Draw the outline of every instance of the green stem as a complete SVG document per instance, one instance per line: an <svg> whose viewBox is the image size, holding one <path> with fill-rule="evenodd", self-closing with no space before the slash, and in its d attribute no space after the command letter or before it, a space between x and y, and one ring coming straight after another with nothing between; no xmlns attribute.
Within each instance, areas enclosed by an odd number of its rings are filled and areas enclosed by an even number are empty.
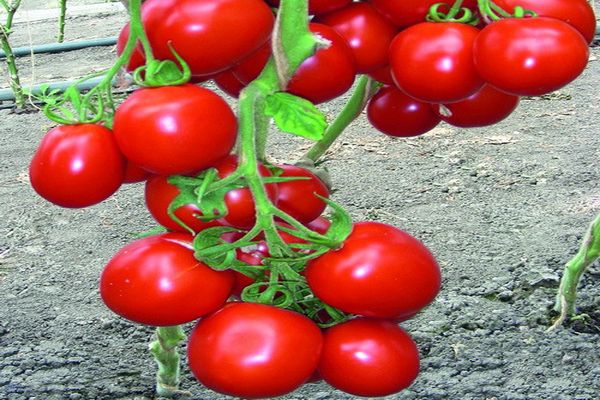
<svg viewBox="0 0 600 400"><path fill-rule="evenodd" d="M59 0L60 12L58 24L58 29L57 42L61 44L64 40L65 25L66 7L66 1L68 0Z"/></svg>
<svg viewBox="0 0 600 400"><path fill-rule="evenodd" d="M4 1L2 1L2 5L7 13L5 24L0 26L0 44L5 54L7 67L9 74L9 85L13 91L17 108L24 108L26 103L26 98L21 85L15 58L9 40L12 27L13 17L20 5L21 0L15 0L10 5Z"/></svg>
<svg viewBox="0 0 600 400"><path fill-rule="evenodd" d="M186 340L186 336L181 326L172 326L170 327L158 327L156 330L156 338L150 345L150 350L153 355L158 366L156 378L156 391L159 396L169 397L173 397L179 393L180 373L180 356L178 350L178 346Z"/></svg>
<svg viewBox="0 0 600 400"><path fill-rule="evenodd" d="M358 117L367 105L369 100L375 93L380 86L376 81L365 75L360 77L357 85L351 97L340 113L327 129L322 139L313 145L302 158L302 160L310 160L314 163L322 157L333 143L343 132L348 125Z"/></svg>
<svg viewBox="0 0 600 400"><path fill-rule="evenodd" d="M573 316L575 313L575 305L577 294L577 286L582 275L585 271L594 261L600 257L600 213L590 225L586 233L578 252L566 265L564 273L560 283L555 306L555 311L560 311L562 315Z"/></svg>

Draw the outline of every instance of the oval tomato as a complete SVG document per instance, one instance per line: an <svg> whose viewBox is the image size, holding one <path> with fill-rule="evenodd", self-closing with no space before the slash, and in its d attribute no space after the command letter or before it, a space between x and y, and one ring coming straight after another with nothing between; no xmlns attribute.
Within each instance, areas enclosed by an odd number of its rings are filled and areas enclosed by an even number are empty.
<svg viewBox="0 0 600 400"><path fill-rule="evenodd" d="M145 200L148 211L157 222L164 227L172 231L181 232L188 232L185 228L170 217L168 213L168 208L171 203L180 192L176 186L169 183L166 176L155 175L147 180L145 187ZM199 219L202 214L198 207L193 204L187 204L178 208L174 212L175 216L183 222L195 232L199 232L207 228L221 225L216 221L212 221L206 222Z"/></svg>
<svg viewBox="0 0 600 400"><path fill-rule="evenodd" d="M490 84L507 93L520 96L536 96L548 93L567 85L583 72L588 61L589 51L587 44L579 32L566 23L557 19L545 17L534 18L511 18L497 21L485 27L474 42L474 59L478 73Z"/></svg>
<svg viewBox="0 0 600 400"><path fill-rule="evenodd" d="M404 137L417 136L425 133L437 126L441 119L433 111L429 103L425 103L414 99L392 86L383 86L370 100L367 107L367 117L371 124L377 129L387 135L399 137Z"/></svg>
<svg viewBox="0 0 600 400"><path fill-rule="evenodd" d="M572 26L580 32L588 43L592 43L596 30L596 20L594 12L590 4L587 0L496 0L495 3L507 11L513 13L516 6L520 6L525 9L534 11L539 17L549 17L559 19L567 23Z"/></svg>
<svg viewBox="0 0 600 400"><path fill-rule="evenodd" d="M436 0L404 0L400 1L396 0L369 0L377 10L379 12L386 17L396 25L400 27L404 27L419 23L426 21L426 17L431 6L442 1ZM464 0L462 6L474 9L477 7L477 0ZM453 4L452 0L444 3Z"/></svg>
<svg viewBox="0 0 600 400"><path fill-rule="evenodd" d="M308 223L319 217L326 207L326 203L315 195L329 198L329 191L326 185L315 175L307 169L292 165L278 165L283 171L280 177L303 177L309 179L298 180L278 183L278 198L277 202L278 208L290 215L300 222L304 224Z"/></svg>
<svg viewBox="0 0 600 400"><path fill-rule="evenodd" d="M166 175L194 173L207 168L227 155L235 143L237 132L237 119L226 102L212 91L190 84L186 85L139 89L129 96L116 110L113 129L120 148L128 159L154 174Z"/></svg>
<svg viewBox="0 0 600 400"><path fill-rule="evenodd" d="M78 125L63 125L53 128L47 132L38 147L31 161L29 168L29 176L31 185L38 194L46 200L62 207L75 208L91 206L104 200L116 192L123 182L126 161L119 149L112 132L108 129L99 125L91 124L80 124Z"/></svg>
<svg viewBox="0 0 600 400"><path fill-rule="evenodd" d="M238 98L241 91L246 85L241 82L230 69L219 74L213 78L215 83L223 92L232 97Z"/></svg>
<svg viewBox="0 0 600 400"><path fill-rule="evenodd" d="M411 26L398 34L393 41L389 50L392 75L397 87L413 98L426 102L437 103L443 103L459 101L473 94L483 86L484 82L478 74L473 61L473 44L480 30L466 24L445 22L447 23L423 23Z"/></svg>
<svg viewBox="0 0 600 400"><path fill-rule="evenodd" d="M308 262L305 274L308 284L316 296L326 303L345 312L376 318L397 318L412 314L423 308L433 300L439 291L441 279L440 270L434 258L425 246L419 241L405 232L386 224L374 222L355 223L352 231L340 249L331 251Z"/></svg>
<svg viewBox="0 0 600 400"><path fill-rule="evenodd" d="M269 7L261 0L179 0L170 7L151 9L152 3L158 3L164 0L148 0L144 7L144 25L155 56L159 59L168 59L176 61L168 46L169 41L175 50L189 65L193 75L211 75L225 70L255 51L269 39L273 27L274 17Z"/></svg>
<svg viewBox="0 0 600 400"><path fill-rule="evenodd" d="M394 85L394 84L391 73L391 68L388 64L384 67L379 69L368 74L371 78L376 80L386 85Z"/></svg>
<svg viewBox="0 0 600 400"><path fill-rule="evenodd" d="M316 104L328 101L341 95L351 88L355 78L356 70L351 50L341 36L330 27L322 24L310 23L311 32L316 33L332 43L328 48L320 49L312 56L305 60L299 67L288 84L287 91L298 96L305 98Z"/></svg>
<svg viewBox="0 0 600 400"><path fill-rule="evenodd" d="M394 322L382 320L354 319L327 329L324 334L323 348L318 369L320 374L325 381L336 388L357 396L374 397L390 395L408 387L415 379L419 372L419 356L418 349L411 337Z"/></svg>
<svg viewBox="0 0 600 400"><path fill-rule="evenodd" d="M137 165L131 162L127 161L123 181L123 183L135 183L145 181L151 174Z"/></svg>
<svg viewBox="0 0 600 400"><path fill-rule="evenodd" d="M269 41L256 51L234 66L231 70L235 76L242 84L247 85L258 77L267 63L271 55L271 42Z"/></svg>
<svg viewBox="0 0 600 400"><path fill-rule="evenodd" d="M231 189L225 196L225 205L227 209L227 215L220 220L225 224L240 229L249 229L253 227L256 221L256 211L253 197L249 188ZM220 178L224 178L234 172L238 165L238 161L237 156L231 155L220 161L215 167ZM265 185L267 194L271 201L276 203L277 197L277 184L272 183ZM264 165L260 164L259 169L261 176L271 176L271 172Z"/></svg>
<svg viewBox="0 0 600 400"><path fill-rule="evenodd" d="M188 344L188 358L190 367L195 377L205 386L215 391L237 397L246 398L267 398L279 396L292 391L308 380L318 364L322 343L322 335L316 324L303 315L271 306L251 303L231 303L214 314L199 321L191 333Z"/></svg>
<svg viewBox="0 0 600 400"><path fill-rule="evenodd" d="M100 294L107 307L117 314L134 322L155 326L169 326L187 323L216 310L222 306L231 293L234 281L233 271L216 271L194 258L194 252L190 247L193 239L191 235L179 233L167 233L139 239L122 248L106 265L100 277Z"/></svg>
<svg viewBox="0 0 600 400"><path fill-rule="evenodd" d="M397 31L397 29L368 3L364 2L355 2L343 8L319 17L318 22L331 26L345 39L352 51L358 73L369 73L384 67L388 64L388 48Z"/></svg>
<svg viewBox="0 0 600 400"><path fill-rule="evenodd" d="M434 112L440 116L442 120L454 126L461 127L481 127L494 124L508 117L516 108L519 102L519 97L501 92L488 85L484 85L480 90L466 99L458 102L447 104L432 105Z"/></svg>

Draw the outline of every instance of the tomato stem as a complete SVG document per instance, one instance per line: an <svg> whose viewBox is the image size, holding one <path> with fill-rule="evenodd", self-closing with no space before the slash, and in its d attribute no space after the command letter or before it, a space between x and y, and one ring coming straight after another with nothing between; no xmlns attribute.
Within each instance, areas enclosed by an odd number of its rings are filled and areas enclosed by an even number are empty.
<svg viewBox="0 0 600 400"><path fill-rule="evenodd" d="M322 139L313 145L301 159L316 162L320 159L343 132L348 125L358 117L367 105L369 100L375 93L379 87L378 83L370 77L364 75L360 77L352 95L340 113L331 124L327 128Z"/></svg>
<svg viewBox="0 0 600 400"><path fill-rule="evenodd" d="M160 327L156 328L156 339L149 346L150 350L153 355L158 366L156 378L156 391L159 396L168 397L174 397L182 392L178 390L180 379L180 356L178 350L178 346L186 340L186 336L181 326Z"/></svg>

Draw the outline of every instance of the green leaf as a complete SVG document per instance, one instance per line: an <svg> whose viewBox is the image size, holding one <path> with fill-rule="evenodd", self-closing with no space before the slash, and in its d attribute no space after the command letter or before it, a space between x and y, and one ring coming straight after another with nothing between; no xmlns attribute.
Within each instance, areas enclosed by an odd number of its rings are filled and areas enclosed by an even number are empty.
<svg viewBox="0 0 600 400"><path fill-rule="evenodd" d="M287 93L279 92L267 97L266 103L266 114L273 118L279 129L285 132L306 138L316 141L321 139L327 127L326 119L323 113L313 104L307 100Z"/></svg>
<svg viewBox="0 0 600 400"><path fill-rule="evenodd" d="M344 208L335 202L327 198L317 195L322 200L332 209L331 221L331 225L326 233L327 237L341 244L350 234L352 231L353 226L351 217Z"/></svg>

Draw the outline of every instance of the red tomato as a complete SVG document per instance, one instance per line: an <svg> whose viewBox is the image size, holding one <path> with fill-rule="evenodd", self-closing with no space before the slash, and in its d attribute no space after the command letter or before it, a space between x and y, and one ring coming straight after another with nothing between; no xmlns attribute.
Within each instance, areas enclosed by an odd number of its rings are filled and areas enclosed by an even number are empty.
<svg viewBox="0 0 600 400"><path fill-rule="evenodd" d="M218 74L218 75L214 77L214 81L217 86L220 89L228 95L235 98L238 98L241 91L246 85L241 82L233 73L231 70L227 70Z"/></svg>
<svg viewBox="0 0 600 400"><path fill-rule="evenodd" d="M31 161L29 168L29 174L31 185L38 194L46 200L62 207L75 208L91 206L104 200L116 192L123 182L125 167L125 160L118 147L112 132L108 129L99 125L91 124L80 124L78 125L64 125L53 128L44 136Z"/></svg>
<svg viewBox="0 0 600 400"><path fill-rule="evenodd" d="M326 207L326 203L315 195L329 198L329 191L326 185L315 175L307 169L292 165L278 165L284 172L279 176L284 177L305 177L309 180L301 180L278 183L278 208L287 213L303 224L308 223L319 217Z"/></svg>
<svg viewBox="0 0 600 400"><path fill-rule="evenodd" d="M242 291L248 286L255 282L252 278L246 275L236 271L234 271L235 279L234 286L232 291L232 295L240 298ZM237 259L249 265L255 265L257 266L262 264L263 255L258 252L246 252L236 248Z"/></svg>
<svg viewBox="0 0 600 400"><path fill-rule="evenodd" d="M246 85L256 79L262 71L267 63L271 55L271 42L268 41L256 51L241 61L231 69L232 72L235 76L242 84Z"/></svg>
<svg viewBox="0 0 600 400"><path fill-rule="evenodd" d="M134 241L120 250L105 267L100 278L100 295L109 309L125 318L138 323L156 326L169 326L187 323L216 310L222 306L231 293L234 281L233 271L216 271L194 258L194 251L189 248L193 239L191 235L179 233L167 233L148 237Z"/></svg>
<svg viewBox="0 0 600 400"><path fill-rule="evenodd" d="M256 221L256 211L253 197L249 188L242 188L229 191L225 196L225 203L227 210L227 215L222 219L223 223L239 229L249 229L253 227ZM219 177L223 178L229 175L235 171L238 165L237 156L232 155L220 161L215 167L217 169ZM278 193L277 184L272 183L266 185L267 194L272 202L276 202ZM259 168L261 176L271 176L270 172L266 167L261 164Z"/></svg>
<svg viewBox="0 0 600 400"><path fill-rule="evenodd" d="M331 224L329 220L324 217L321 216L306 224L305 225L310 229L316 232L321 234L325 234L328 230Z"/></svg>
<svg viewBox="0 0 600 400"><path fill-rule="evenodd" d="M390 65L386 65L386 66L370 73L368 75L372 78L386 85L394 85L394 84L391 73L391 69Z"/></svg>
<svg viewBox="0 0 600 400"><path fill-rule="evenodd" d="M167 44L171 42L176 52L185 59L194 75L210 75L226 70L256 50L269 39L275 18L269 7L261 0L178 0L172 7L146 10L144 14L152 14L144 17L144 25L155 55L159 59L175 59ZM158 2L164 0L148 0L145 5L145 9Z"/></svg>
<svg viewBox="0 0 600 400"><path fill-rule="evenodd" d="M508 117L516 108L519 102L519 97L501 92L488 85L484 85L480 90L466 99L458 102L442 105L440 104L432 105L434 112L440 116L442 120L452 125L460 127L480 127L494 124Z"/></svg>
<svg viewBox="0 0 600 400"><path fill-rule="evenodd" d="M352 0L308 0L309 15L314 15L321 14L333 11L344 7L352 2ZM275 7L279 7L280 0L267 0L268 3Z"/></svg>
<svg viewBox="0 0 600 400"><path fill-rule="evenodd" d="M346 7L319 17L319 22L333 27L346 41L352 50L358 73L370 73L384 67L388 64L388 48L397 31L395 27L369 4L365 2L355 2Z"/></svg>
<svg viewBox="0 0 600 400"><path fill-rule="evenodd" d="M390 63L394 80L397 86L408 95L422 101L436 103L443 103L459 101L471 95L481 88L484 82L477 73L473 60L473 44L479 32L475 27L459 23L431 23L427 22L411 26L398 34L390 46Z"/></svg>
<svg viewBox="0 0 600 400"><path fill-rule="evenodd" d="M147 180L145 187L145 200L148 210L154 219L162 226L172 231L181 232L188 232L185 228L180 225L168 215L168 207L175 197L179 194L179 190L176 186L169 183L166 176L155 175ZM187 204L176 209L174 214L182 221L195 232L199 232L207 228L221 225L216 221L204 222L197 217L203 214L195 204Z"/></svg>
<svg viewBox="0 0 600 400"><path fill-rule="evenodd" d="M433 129L440 121L440 117L433 112L429 103L425 103L414 99L392 86L384 86L372 97L367 106L367 116L371 124L377 129L387 135L399 137L404 137L417 136L425 133Z"/></svg>
<svg viewBox="0 0 600 400"><path fill-rule="evenodd" d="M127 71L132 72L137 68L145 64L145 57L143 51L136 47L133 52L128 62L125 67ZM116 45L116 52L119 57L122 54L129 36L129 24L127 23L122 29L119 34Z"/></svg>
<svg viewBox="0 0 600 400"><path fill-rule="evenodd" d="M520 96L535 96L548 93L567 85L583 72L588 61L589 51L587 44L579 32L566 23L553 18L537 17L538 18L504 19L490 24L481 31L474 44L474 58L478 73L489 83L504 92Z"/></svg>
<svg viewBox="0 0 600 400"><path fill-rule="evenodd" d="M521 6L525 9L535 11L539 17L550 17L558 19L568 23L580 32L588 43L591 43L594 37L596 29L596 20L594 12L590 4L587 0L495 0L495 3L507 11L513 13L516 6Z"/></svg>
<svg viewBox="0 0 600 400"><path fill-rule="evenodd" d="M251 303L231 303L214 314L204 319L200 320L192 332L188 343L188 358L190 367L195 377L205 386L220 393L243 398L267 398L279 396L292 391L304 383L314 371L318 363L322 344L322 336L319 328L308 318L300 314L271 306Z"/></svg>
<svg viewBox="0 0 600 400"><path fill-rule="evenodd" d="M400 391L410 386L419 373L419 355L417 346L408 334L393 322L382 320L354 319L327 329L324 334L323 348L318 370L325 381L336 388L354 395L368 397L376 397L389 395Z"/></svg>
<svg viewBox="0 0 600 400"><path fill-rule="evenodd" d="M310 23L309 30L332 42L328 48L320 49L312 56L307 59L299 66L287 87L288 92L307 99L316 104L328 101L345 93L353 84L356 72L352 53L345 41L331 28L323 24Z"/></svg>
<svg viewBox="0 0 600 400"><path fill-rule="evenodd" d="M386 224L374 222L363 222L354 224L353 230L340 249L331 251L308 262L305 274L308 284L316 296L326 303L345 312L376 318L396 318L415 313L430 303L439 292L441 279L439 267L428 249L419 241L405 232Z"/></svg>
<svg viewBox="0 0 600 400"><path fill-rule="evenodd" d="M127 98L116 110L113 129L119 146L127 158L144 169L157 174L166 175L194 173L207 168L228 154L235 143L237 132L237 121L235 115L223 99L208 89L189 84L187 85L139 89Z"/></svg>
<svg viewBox="0 0 600 400"><path fill-rule="evenodd" d="M151 174L137 165L128 161L127 160L124 176L123 183L135 183L145 181Z"/></svg>
<svg viewBox="0 0 600 400"><path fill-rule="evenodd" d="M442 1L436 0L404 0L400 1L396 0L369 0L378 11L393 22L396 26L403 27L424 22L431 6ZM464 0L462 7L467 7L472 9L476 9L476 0ZM447 1L446 3L452 4L452 1Z"/></svg>

